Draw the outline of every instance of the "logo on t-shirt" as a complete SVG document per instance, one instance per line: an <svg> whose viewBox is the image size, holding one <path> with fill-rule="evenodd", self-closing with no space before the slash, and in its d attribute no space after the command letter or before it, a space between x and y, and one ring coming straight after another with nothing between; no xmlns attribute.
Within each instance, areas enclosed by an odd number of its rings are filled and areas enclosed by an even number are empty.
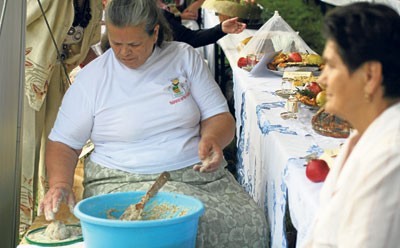
<svg viewBox="0 0 400 248"><path fill-rule="evenodd" d="M175 78L170 80L171 81L171 85L168 88L168 90L172 95L173 100L170 101L170 104L175 104L182 101L187 98L190 94L186 80L186 79L179 78Z"/></svg>

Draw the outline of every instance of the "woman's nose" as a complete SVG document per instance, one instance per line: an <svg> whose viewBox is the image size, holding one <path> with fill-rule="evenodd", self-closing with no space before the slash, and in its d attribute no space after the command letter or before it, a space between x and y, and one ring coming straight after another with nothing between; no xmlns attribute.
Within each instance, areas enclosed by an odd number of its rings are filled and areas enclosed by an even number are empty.
<svg viewBox="0 0 400 248"><path fill-rule="evenodd" d="M317 83L321 85L324 88L326 88L327 84L326 86L327 83L325 82L327 81L326 78L326 70L322 70L320 75L317 79Z"/></svg>
<svg viewBox="0 0 400 248"><path fill-rule="evenodd" d="M125 56L130 54L130 51L129 46L123 45L120 49L120 55Z"/></svg>

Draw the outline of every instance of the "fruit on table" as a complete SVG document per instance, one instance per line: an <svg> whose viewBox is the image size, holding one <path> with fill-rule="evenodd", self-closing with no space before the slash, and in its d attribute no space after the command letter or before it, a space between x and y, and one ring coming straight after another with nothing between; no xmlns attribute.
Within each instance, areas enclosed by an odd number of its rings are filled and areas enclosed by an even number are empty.
<svg viewBox="0 0 400 248"><path fill-rule="evenodd" d="M317 106L321 107L325 105L326 101L326 91L324 90L320 92L319 92L316 97L316 102Z"/></svg>
<svg viewBox="0 0 400 248"><path fill-rule="evenodd" d="M279 64L280 63L286 62L288 60L288 56L284 53L280 52L282 53L280 53L274 57L272 62L271 63L275 65Z"/></svg>
<svg viewBox="0 0 400 248"><path fill-rule="evenodd" d="M309 106L316 106L315 97L313 97L311 92L307 90L301 90L296 94L296 98L302 103Z"/></svg>
<svg viewBox="0 0 400 248"><path fill-rule="evenodd" d="M318 70L322 70L323 66L324 66L322 57L320 55L316 54L309 54L298 52L294 52L286 53L280 52L279 54L274 57L271 61L267 63L267 68L271 70L276 70L281 69L292 66L299 67L314 67Z"/></svg>
<svg viewBox="0 0 400 248"><path fill-rule="evenodd" d="M246 67L247 65L247 58L243 57L240 57L237 63L237 64L239 68Z"/></svg>
<svg viewBox="0 0 400 248"><path fill-rule="evenodd" d="M292 52L288 54L288 61L291 62L302 62L302 57L300 53L298 52Z"/></svg>
<svg viewBox="0 0 400 248"><path fill-rule="evenodd" d="M312 159L307 163L306 168L306 174L307 178L313 182L324 182L330 170L328 165L325 160L319 159Z"/></svg>
<svg viewBox="0 0 400 248"><path fill-rule="evenodd" d="M311 82L307 84L305 85L307 86L305 86L307 90L308 90L314 94L314 96L317 96L322 90L322 89L318 83L316 82Z"/></svg>
<svg viewBox="0 0 400 248"><path fill-rule="evenodd" d="M300 89L298 88L296 96L299 101L304 104L311 106L318 106L316 98L319 94L319 93L323 91L321 87L317 82L313 81L312 82L306 83L304 87L305 88ZM322 93L319 98L320 104L324 103L325 99L326 99Z"/></svg>
<svg viewBox="0 0 400 248"><path fill-rule="evenodd" d="M317 54L309 54L304 58L306 58L306 62L309 64L321 65L323 62L323 60L321 56Z"/></svg>

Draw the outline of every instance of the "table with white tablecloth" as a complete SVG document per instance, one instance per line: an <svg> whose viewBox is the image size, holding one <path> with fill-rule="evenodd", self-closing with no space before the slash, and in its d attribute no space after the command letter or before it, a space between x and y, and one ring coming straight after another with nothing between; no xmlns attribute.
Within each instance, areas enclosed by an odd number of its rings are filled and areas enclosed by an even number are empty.
<svg viewBox="0 0 400 248"><path fill-rule="evenodd" d="M265 70L258 77L253 76L248 72L236 66L239 58L238 44L245 38L255 34L256 30L246 30L240 34L228 35L218 41L218 44L222 49L231 66L234 84L234 92L237 142L238 150L237 157L238 161L237 166L238 181L242 186L265 211L270 227L271 247L287 247L285 227L285 215L289 197L289 208L293 224L298 231L298 240L301 244L308 231L307 225L311 222L314 215L314 211L318 206L318 194L321 184L312 183L306 178L304 165L306 161L300 157L313 153L321 155L324 150L338 147L344 140L322 136L313 131L311 124L311 118L317 110L305 106L301 107L297 119L282 120L280 113L285 111L285 100L274 93L280 88L282 78ZM218 20L214 13L204 9L204 25L213 26ZM208 51L206 56L215 54Z"/></svg>

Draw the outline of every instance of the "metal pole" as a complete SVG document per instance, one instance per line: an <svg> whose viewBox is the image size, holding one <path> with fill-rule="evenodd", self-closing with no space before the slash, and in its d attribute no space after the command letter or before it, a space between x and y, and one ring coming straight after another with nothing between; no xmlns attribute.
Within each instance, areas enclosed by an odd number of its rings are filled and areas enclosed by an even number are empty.
<svg viewBox="0 0 400 248"><path fill-rule="evenodd" d="M21 128L22 124L23 92L24 72L25 29L26 9L26 0L0 0L0 33L0 224L0 247L5 248L14 248L18 245L19 223L19 202L21 179L21 142L22 132Z"/></svg>

